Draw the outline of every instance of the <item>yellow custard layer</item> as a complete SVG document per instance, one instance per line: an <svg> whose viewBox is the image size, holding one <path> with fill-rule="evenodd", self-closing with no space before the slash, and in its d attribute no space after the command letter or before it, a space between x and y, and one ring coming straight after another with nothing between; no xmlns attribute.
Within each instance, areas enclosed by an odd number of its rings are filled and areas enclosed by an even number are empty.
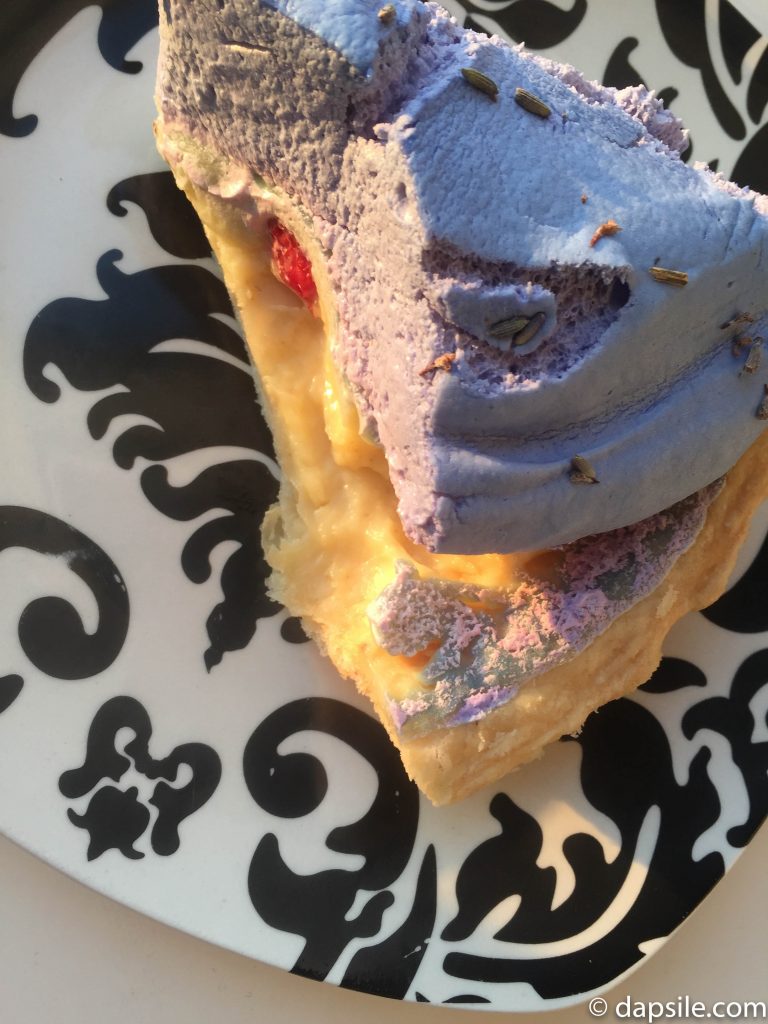
<svg viewBox="0 0 768 1024"><path fill-rule="evenodd" d="M356 406L336 371L330 351L330 332L323 326L335 317L320 279L322 320L313 316L293 293L273 277L267 233L246 227L240 212L189 184L185 187L203 221L219 261L226 269L226 284L235 301L258 372L257 385L274 438L283 478L279 503L268 512L264 528L265 554L281 581L276 597L303 619L343 673L356 676L361 659L380 667L389 698L400 699L416 694L422 687L420 671L425 659L389 655L375 643L365 610L392 580L398 559L413 561L422 576L451 579L491 588L514 588L521 572L533 562L532 554L462 556L436 555L408 540L402 531L382 449L361 436ZM310 252L314 269L319 266L318 254ZM381 711L381 693L375 701Z"/></svg>

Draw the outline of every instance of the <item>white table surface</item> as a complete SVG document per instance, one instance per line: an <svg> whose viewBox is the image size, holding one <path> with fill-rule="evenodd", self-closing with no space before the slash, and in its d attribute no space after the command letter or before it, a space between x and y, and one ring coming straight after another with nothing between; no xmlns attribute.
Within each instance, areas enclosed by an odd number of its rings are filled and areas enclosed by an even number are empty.
<svg viewBox="0 0 768 1024"><path fill-rule="evenodd" d="M4 1024L155 1024L224 1024L354 1020L358 1024L465 1024L489 1018L481 1011L399 1003L312 982L212 946L131 911L86 888L0 837L0 1021ZM768 829L765 825L720 885L658 953L630 977L605 994L609 1008L603 1020L616 1020L615 1003L629 995L637 1002L677 1000L680 995L712 1005L717 1000L768 1000ZM537 1015L537 1024L583 1022L592 1019L583 1005Z"/></svg>

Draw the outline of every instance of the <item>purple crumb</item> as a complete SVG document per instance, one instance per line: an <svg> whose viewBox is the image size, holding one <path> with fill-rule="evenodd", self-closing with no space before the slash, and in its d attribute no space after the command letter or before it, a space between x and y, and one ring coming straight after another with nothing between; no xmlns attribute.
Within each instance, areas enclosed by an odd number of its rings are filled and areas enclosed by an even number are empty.
<svg viewBox="0 0 768 1024"><path fill-rule="evenodd" d="M704 521L707 508L720 489L720 481L667 510L634 525L580 540L560 549L561 562L555 582L525 576L507 589L474 587L446 579L421 578L414 564L398 561L393 582L369 605L368 614L376 641L388 653L412 656L439 641L438 647L421 673L423 691L392 704L393 719L400 732L414 736L430 729L477 720L514 696L523 682L578 653L618 617L653 590L696 537ZM479 604L499 610L493 614L475 607Z"/></svg>

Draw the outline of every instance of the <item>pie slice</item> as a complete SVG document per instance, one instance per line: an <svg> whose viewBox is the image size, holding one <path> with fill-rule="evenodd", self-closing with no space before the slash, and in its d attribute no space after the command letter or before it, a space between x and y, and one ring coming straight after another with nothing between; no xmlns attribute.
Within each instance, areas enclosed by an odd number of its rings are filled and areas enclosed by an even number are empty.
<svg viewBox="0 0 768 1024"><path fill-rule="evenodd" d="M617 91L587 82L572 69L459 27L437 6L402 0L396 4L163 0L157 98L157 145L203 222L243 325L283 473L280 498L263 525L273 595L295 613L336 666L368 696L417 784L435 804L458 800L532 758L557 737L577 730L591 710L643 683L659 662L663 638L676 619L720 594L756 506L768 493L767 376L760 364L761 335L768 326L768 200L680 159L686 132L653 95L639 88Z"/></svg>

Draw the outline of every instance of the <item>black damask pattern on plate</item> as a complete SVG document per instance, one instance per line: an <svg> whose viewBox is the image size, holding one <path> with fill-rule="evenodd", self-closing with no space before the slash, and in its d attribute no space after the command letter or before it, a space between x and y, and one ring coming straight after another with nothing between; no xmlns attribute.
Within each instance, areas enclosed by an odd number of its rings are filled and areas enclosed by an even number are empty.
<svg viewBox="0 0 768 1024"><path fill-rule="evenodd" d="M234 395L231 405L244 404L245 397L253 398L253 390L247 391L246 361L242 340L236 330L216 316L232 316L231 303L222 281L204 267L196 265L168 265L125 274L120 268L121 252L112 249L99 258L95 275L107 298L95 300L68 297L56 299L36 315L29 328L24 346L24 374L27 385L40 400L51 403L60 399L60 388L43 374L47 364L58 366L71 385L81 391L97 391L119 384L128 390L98 401L88 417L92 435L100 438L116 415L140 412L152 419L165 415L156 427L143 426L127 432L115 446L115 460L126 469L140 455L150 459L167 458L210 444L239 443L254 437L271 452L270 438L256 416L238 427L238 415L224 407L208 426L204 412L218 412L229 387ZM186 338L243 361L243 370L221 361L221 378L212 357L180 353L152 353L161 342ZM188 403L172 402L174 391L188 393Z"/></svg>
<svg viewBox="0 0 768 1024"><path fill-rule="evenodd" d="M736 141L747 139L747 126L734 98L739 93L732 86L741 86L747 53L761 39L758 30L727 0L719 0L718 11L719 36L708 39L707 26L710 15L704 0L681 4L674 0L655 0L660 27L671 52L683 63L699 71L708 100L723 130ZM673 86L647 82L629 59L640 41L629 36L618 44L608 61L603 78L604 84L621 88L631 85L644 84L655 88L660 99L670 108L679 91ZM764 157L768 135L768 126L763 126L745 146L729 176L738 183L762 193L768 192L768 171ZM750 72L746 95L746 111L753 124L759 124L768 104L768 51L765 51ZM717 62L710 51L713 44L719 46L728 74L724 81L718 75ZM691 141L682 158L690 162L695 149ZM711 169L717 170L720 161L707 154Z"/></svg>
<svg viewBox="0 0 768 1024"><path fill-rule="evenodd" d="M490 1004L491 1000L486 997L475 994L468 993L454 996L444 1000L440 1001L442 1005L486 1004ZM429 1003L434 1002L420 991L415 991L415 1001L421 1003Z"/></svg>
<svg viewBox="0 0 768 1024"><path fill-rule="evenodd" d="M445 972L466 981L493 983L527 982L544 998L557 998L600 988L642 958L641 943L673 931L723 874L723 856L714 852L695 860L692 853L696 840L718 819L721 797L706 770L712 754L705 746L693 757L685 785L679 785L674 775L669 739L658 720L639 704L627 699L610 703L588 719L577 741L583 750L581 780L584 793L592 805L616 824L621 836L621 850L612 863L608 863L596 838L586 834L574 834L565 841L563 850L577 880L572 894L553 910L554 869L537 866L543 836L538 823L503 793L494 798L490 808L502 828L499 835L480 844L461 867L457 884L458 914L444 929L443 938L449 941L467 940L486 915L505 898L518 893L522 900L513 918L496 933L499 940L524 944L570 940L574 952L534 959L487 957L456 951L445 956ZM657 837L645 880L638 894L609 933L597 941L580 943L579 937L621 897L621 889L634 862L641 831L659 814Z"/></svg>
<svg viewBox="0 0 768 1024"><path fill-rule="evenodd" d="M183 548L181 562L185 574L193 583L203 583L211 577L211 553L221 543L228 540L237 542L238 546L226 561L219 580L224 597L212 610L206 623L210 645L204 653L204 661L208 670L221 662L224 652L245 648L253 637L258 620L275 614L283 607L268 595L266 584L271 572L261 547L261 526L265 511L277 498L278 484L271 472L263 463L253 460L239 460L208 468L187 486L175 488L169 485L165 468L161 466L149 467L142 475L142 489L153 505L166 516L187 522L211 508L227 513L211 520L194 532Z"/></svg>
<svg viewBox="0 0 768 1024"><path fill-rule="evenodd" d="M733 180L740 184L763 194L768 194L768 161L765 156L768 151L768 123L755 134L748 144L742 151L734 167L732 174Z"/></svg>
<svg viewBox="0 0 768 1024"><path fill-rule="evenodd" d="M98 790L91 799L85 812L80 815L70 808L66 814L71 822L89 832L89 844L86 857L90 861L96 859L109 850L115 849L128 859L140 859L144 856L143 852L136 850L133 844L144 834L151 817L150 810L138 800L138 787L132 787L125 791L113 786L105 785Z"/></svg>
<svg viewBox="0 0 768 1024"><path fill-rule="evenodd" d="M10 674L0 677L0 714L9 708L16 699L24 686L23 678L16 674Z"/></svg>
<svg viewBox="0 0 768 1024"><path fill-rule="evenodd" d="M756 741L754 737L757 723L750 704L756 694L768 685L768 648L752 653L740 666L733 680L728 696L711 697L693 706L683 718L682 729L687 739L694 739L703 729L721 735L728 741L733 761L740 773L747 791L749 808L746 821L728 830L726 838L733 847L742 847L747 844L768 814L768 741ZM768 724L768 715L760 725Z"/></svg>
<svg viewBox="0 0 768 1024"><path fill-rule="evenodd" d="M768 534L757 555L743 575L716 601L701 613L715 625L736 633L758 633L768 631Z"/></svg>
<svg viewBox="0 0 768 1024"><path fill-rule="evenodd" d="M288 643L297 644L307 643L311 640L307 635L299 618L295 616L288 616L282 623L280 632L283 639Z"/></svg>
<svg viewBox="0 0 768 1024"><path fill-rule="evenodd" d="M61 389L44 374L46 365L56 365L73 387L82 391L96 391L120 385L121 389L98 399L87 415L90 434L100 440L117 417L139 413L145 421L122 430L113 446L116 465L129 470L139 457L157 464L176 456L219 447L233 447L254 451L254 458L212 466L185 487L171 487L164 465L152 464L141 473L141 487L148 500L165 516L188 522L214 509L223 514L194 531L183 550L182 568L189 579L200 583L210 576L210 556L214 547L227 539L238 543L222 571L223 600L212 610L207 623L210 645L203 656L208 669L220 662L225 652L244 648L253 636L259 618L273 615L282 607L267 595L266 581L270 573L261 548L260 528L265 511L276 500L278 484L260 456L274 457L272 440L256 400L253 379L241 337L234 328L217 317L233 313L224 284L206 266L194 265L161 266L126 274L119 267L120 252L113 250L100 257L96 275L107 296L102 301L68 297L55 300L38 314L28 330L24 351L24 371L27 385L41 401L56 402ZM132 198L162 205L165 185L137 186L134 178L112 190L113 204ZM156 351L157 345L177 338L204 344L205 348L192 351ZM156 237L163 237L169 226L154 206L144 206ZM192 244L188 235L178 248ZM219 352L236 360L218 358Z"/></svg>
<svg viewBox="0 0 768 1024"><path fill-rule="evenodd" d="M319 759L310 753L279 754L278 747L289 737L305 731L323 732L344 741L373 767L377 776L377 792L369 809L359 821L332 829L324 844L331 851L362 856L364 863L359 870L330 869L304 875L295 874L281 857L277 836L268 832L259 843L252 860L248 880L249 895L260 918L273 927L302 936L306 943L293 968L293 972L323 980L353 939L374 938L381 929L383 913L395 900L389 888L399 879L412 858L419 817L419 797L383 727L367 715L336 700L318 697L296 700L276 710L257 727L246 745L243 763L245 779L252 797L261 808L278 817L293 818L309 815L325 799L328 783L326 771ZM436 911L436 866L434 850L428 848L423 858L410 911L396 932L354 954L341 984L402 999L416 974L433 929ZM361 910L352 919L347 916L361 892L370 894Z"/></svg>
<svg viewBox="0 0 768 1024"><path fill-rule="evenodd" d="M751 22L727 0L721 0L718 13L719 17L719 42L728 71L733 82L739 84L742 80L742 68L744 59L747 53L760 37L759 33Z"/></svg>
<svg viewBox="0 0 768 1024"><path fill-rule="evenodd" d="M683 63L699 71L708 100L723 130L733 139L740 141L746 137L746 125L718 77L708 43L706 27L707 23L706 0L695 0L682 4L677 0L656 0L657 17L666 42L675 56ZM720 11L731 6L725 0L720 0Z"/></svg>
<svg viewBox="0 0 768 1024"><path fill-rule="evenodd" d="M141 703L132 697L118 696L107 701L97 712L89 729L84 762L80 767L64 772L59 779L59 789L63 796L71 800L83 797L95 790L84 813L80 814L69 808L68 816L74 824L88 831L90 839L87 856L91 861L109 849L116 849L132 860L145 856L133 846L149 826L151 812L138 798L138 788L134 786L124 790L108 785L98 785L106 778L118 783L130 768L150 780L158 780L147 802L158 810L149 838L152 851L165 857L176 852L180 845L179 828L182 821L200 809L216 790L221 776L221 762L217 753L208 745L197 742L181 744L164 758L156 759L148 753L152 727L148 713ZM122 728L129 728L135 734L120 753L116 744L117 735ZM190 782L178 787L172 785L184 764L191 770Z"/></svg>
<svg viewBox="0 0 768 1024"><path fill-rule="evenodd" d="M211 256L211 250L200 221L183 192L178 188L170 171L145 173L121 181L112 188L107 197L107 208L117 217L126 217L128 204L133 204L144 210L151 233L160 246L168 252L183 259L196 259Z"/></svg>
<svg viewBox="0 0 768 1024"><path fill-rule="evenodd" d="M606 86L619 89L646 84L642 76L629 59L639 45L639 40L635 37L625 37L616 47L610 56L601 82Z"/></svg>
<svg viewBox="0 0 768 1024"><path fill-rule="evenodd" d="M752 121L756 124L762 120L768 105L768 49L766 49L756 66L752 75L747 96L747 111Z"/></svg>
<svg viewBox="0 0 768 1024"><path fill-rule="evenodd" d="M495 4L492 8L474 3L470 0L462 0L462 6L468 12L464 22L465 27L484 32L489 31L483 24L476 21L473 14L492 19L506 35L517 42L523 42L532 49L545 49L560 43L576 30L587 12L587 0L572 0L570 9L565 9L546 0L511 0L506 4Z"/></svg>
<svg viewBox="0 0 768 1024"><path fill-rule="evenodd" d="M98 625L93 633L87 633L77 610L63 598L51 596L34 599L23 611L18 624L19 641L26 656L36 668L54 678L62 680L81 680L102 672L112 664L122 649L129 623L129 599L123 578L112 560L100 547L78 530L50 514L34 509L16 506L0 506L0 551L18 547L64 561L68 569L80 578L92 593L98 607Z"/></svg>
<svg viewBox="0 0 768 1024"><path fill-rule="evenodd" d="M17 117L13 113L14 97L22 76L46 44L79 12L94 5L93 0L4 0L0 7L0 134L18 138L29 135L37 126L38 118L34 112ZM127 60L127 53L157 22L157 0L96 0L103 11L97 39L101 55L116 70L132 75L143 69L140 62Z"/></svg>
<svg viewBox="0 0 768 1024"><path fill-rule="evenodd" d="M699 668L686 660L673 657L664 657L648 681L639 688L644 691L654 693L665 693L691 686L702 687L706 686L707 680L705 673Z"/></svg>
<svg viewBox="0 0 768 1024"><path fill-rule="evenodd" d="M409 913L399 928L377 943L362 948L353 956L341 982L341 986L389 998L402 999L407 994L433 934L437 902L437 866L435 849L430 845L424 855Z"/></svg>

